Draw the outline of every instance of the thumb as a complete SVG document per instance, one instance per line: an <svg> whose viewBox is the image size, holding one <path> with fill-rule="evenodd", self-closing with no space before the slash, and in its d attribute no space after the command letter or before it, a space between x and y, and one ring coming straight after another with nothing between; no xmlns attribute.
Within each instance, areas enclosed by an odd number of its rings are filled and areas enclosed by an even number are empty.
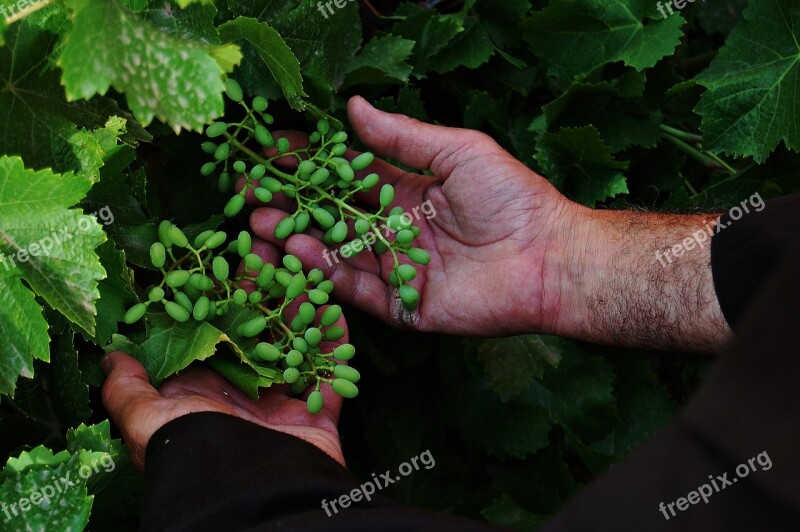
<svg viewBox="0 0 800 532"><path fill-rule="evenodd" d="M355 96L348 101L348 117L358 136L370 149L380 156L398 161L407 166L421 170L430 169L439 177L447 177L461 161L455 155L465 148L474 145L481 138L490 139L475 131L431 125L403 115L386 113L375 108L360 96Z"/></svg>
<svg viewBox="0 0 800 532"><path fill-rule="evenodd" d="M160 393L150 384L144 367L135 359L120 351L115 351L107 354L102 361L102 367L107 376L102 391L103 402L110 415L119 425L124 426L135 406L145 401L161 399Z"/></svg>

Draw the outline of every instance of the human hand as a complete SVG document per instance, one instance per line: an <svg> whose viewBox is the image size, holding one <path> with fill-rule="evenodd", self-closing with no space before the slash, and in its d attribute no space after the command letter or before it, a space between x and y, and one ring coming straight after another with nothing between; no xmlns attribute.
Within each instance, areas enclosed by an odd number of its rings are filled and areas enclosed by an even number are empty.
<svg viewBox="0 0 800 532"><path fill-rule="evenodd" d="M327 248L316 235L293 235L283 242L274 238L274 228L287 213L273 208L258 208L250 218L254 233L299 257L308 268L319 267L335 284L333 296L340 302L354 305L390 322L426 331L440 331L455 334L499 335L533 330L552 331L555 323L562 261L569 258L572 212L582 208L565 199L549 182L526 167L484 134L475 131L434 126L399 115L382 113L357 96L348 105L349 118L360 139L375 153L413 168L430 169L434 176L408 172L377 159L364 173L376 172L395 188L395 204L404 208L409 215L416 208L415 224L422 229L416 245L430 251L431 261L411 283L421 293L420 307L414 312L405 311L388 279L394 263L392 257L366 253L336 262L325 258ZM378 189L358 197L369 208L378 206ZM290 132L276 132L289 138L294 149L305 145L305 138ZM436 212L431 218L418 215L425 201L433 207L422 212ZM349 152L345 157L352 159L357 153Z"/></svg>
<svg viewBox="0 0 800 532"><path fill-rule="evenodd" d="M292 395L288 385L275 385L261 391L260 399L254 400L212 370L192 367L169 379L157 390L150 384L145 369L138 361L124 353L117 351L107 354L102 363L107 378L103 387L103 401L111 417L119 428L135 464L140 468L144 467L145 451L150 438L157 430L171 421L187 414L199 412L218 412L241 418L256 424L297 437L315 446L344 466L344 462L337 426L343 399L331 390L329 385L323 384L320 390L324 400L322 411L315 415L309 414L305 401L310 391L303 396ZM251 251L261 256L264 261L278 262L280 254L276 248L262 241L255 240ZM328 351L349 341L344 316L334 324L345 329L345 337L334 342L322 342L321 347ZM296 311L303 299L299 299L286 309L289 315ZM328 307L320 307L318 317Z"/></svg>

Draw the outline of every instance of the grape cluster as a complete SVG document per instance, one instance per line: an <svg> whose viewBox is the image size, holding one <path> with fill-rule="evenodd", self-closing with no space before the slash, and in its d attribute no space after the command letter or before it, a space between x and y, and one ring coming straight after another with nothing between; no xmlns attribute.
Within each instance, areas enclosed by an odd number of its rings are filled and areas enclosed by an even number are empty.
<svg viewBox="0 0 800 532"><path fill-rule="evenodd" d="M407 309L414 310L419 304L419 292L409 284L418 274L413 264L401 264L399 256L405 254L411 262L425 266L431 258L425 250L412 245L421 232L401 207L390 208L396 195L392 184L384 184L379 191L379 209L373 213L365 213L354 206L356 193L372 190L379 185L380 177L376 172L366 173L375 158L371 152L362 153L351 160L346 160L348 134L343 131L336 131L325 118L318 121L306 147L291 149L289 138L274 138L269 128L275 118L267 112L268 100L258 96L247 105L240 86L234 79L227 79L226 95L245 109L245 118L238 123L216 122L208 126L205 133L208 139L201 148L215 160L203 164L200 171L204 175L217 174L220 192L229 192L235 180L244 178L245 186L227 202L223 212L230 217L237 215L244 206L248 190L261 202L268 205L279 192L294 200L294 211L279 222L275 230L275 237L284 239L295 233L302 233L314 224L324 232L323 242L329 245L341 244L348 240L354 255L364 250L363 237L371 232L374 237L374 250L379 254L390 253L394 262L388 281L397 288L399 297ZM277 159L294 157L298 165L292 174L284 171L275 165ZM263 155L265 148L272 148L275 154L269 157Z"/></svg>
<svg viewBox="0 0 800 532"><path fill-rule="evenodd" d="M318 413L324 404L320 386L325 381L341 396L351 398L359 394L356 385L360 378L358 371L338 362L350 360L356 352L352 344L342 344L326 353L320 346L323 341L338 341L346 334L343 328L335 325L343 313L339 305L329 305L320 314L317 308L327 304L334 283L325 279L321 270L313 269L306 274L299 259L292 255L285 255L280 266L264 262L259 255L252 253L252 236L245 230L231 242L224 231L205 230L190 241L182 230L168 221L163 221L158 228L159 241L152 244L150 251L151 262L163 275L161 282L149 289L147 300L130 307L124 318L125 323L132 324L140 320L151 306L158 305L176 322L203 321L213 322L237 308L252 310L255 316L237 327L235 332L242 338L263 338L245 354L254 366L274 369L279 376L275 381L290 384L293 392L301 394L311 386L315 387L307 400L308 412ZM299 299L303 300L292 320L287 318L287 307ZM232 271L241 260L245 265L240 275Z"/></svg>

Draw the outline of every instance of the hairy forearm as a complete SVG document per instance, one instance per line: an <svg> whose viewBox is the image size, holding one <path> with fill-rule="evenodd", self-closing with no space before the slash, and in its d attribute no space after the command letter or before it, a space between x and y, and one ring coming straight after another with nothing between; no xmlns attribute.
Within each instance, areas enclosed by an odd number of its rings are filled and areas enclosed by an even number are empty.
<svg viewBox="0 0 800 532"><path fill-rule="evenodd" d="M570 212L569 239L563 243L568 259L553 267L560 269L559 285L550 291L551 305L558 309L552 332L593 342L632 347L641 347L711 353L719 350L730 332L722 314L714 288L710 263L711 234L718 215L674 215L625 211L594 211L576 207Z"/></svg>

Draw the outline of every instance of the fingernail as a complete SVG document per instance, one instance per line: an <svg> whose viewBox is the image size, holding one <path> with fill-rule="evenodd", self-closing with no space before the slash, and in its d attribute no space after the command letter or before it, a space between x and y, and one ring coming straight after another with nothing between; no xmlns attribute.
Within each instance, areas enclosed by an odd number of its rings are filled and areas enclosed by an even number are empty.
<svg viewBox="0 0 800 532"><path fill-rule="evenodd" d="M105 374L108 375L112 368L113 362L112 360L113 356L113 352L109 352L103 357L101 361L101 366Z"/></svg>

